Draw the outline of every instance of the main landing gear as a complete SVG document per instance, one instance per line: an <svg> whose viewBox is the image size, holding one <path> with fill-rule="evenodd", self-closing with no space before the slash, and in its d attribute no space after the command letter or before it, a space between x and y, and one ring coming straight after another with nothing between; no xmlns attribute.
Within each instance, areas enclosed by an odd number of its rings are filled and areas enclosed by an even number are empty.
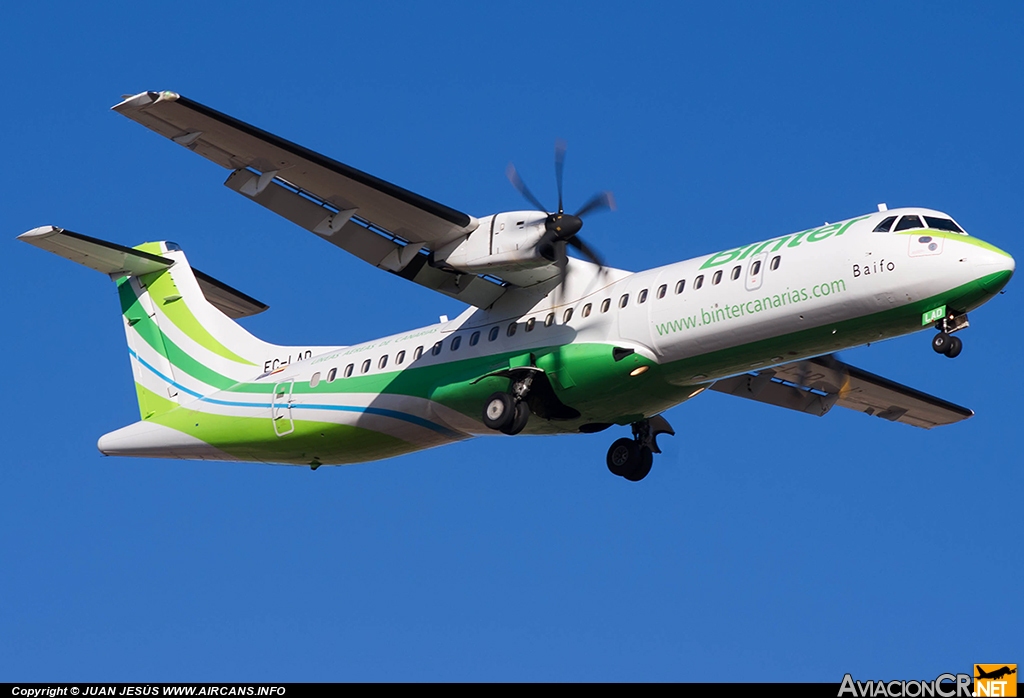
<svg viewBox="0 0 1024 698"><path fill-rule="evenodd" d="M966 314L949 313L935 324L939 331L932 341L932 347L935 352L951 358L956 358L962 352L963 344L959 337L953 336L952 333L970 326Z"/></svg>
<svg viewBox="0 0 1024 698"><path fill-rule="evenodd" d="M487 427L509 435L519 434L527 425L530 415L530 410L525 398L530 389L534 378L532 374L527 374L523 379L513 381L510 392L494 392L485 403L483 422Z"/></svg>
<svg viewBox="0 0 1024 698"><path fill-rule="evenodd" d="M647 476L653 466L653 454L662 452L656 442L657 436L662 433L675 434L668 422L661 415L632 423L633 438L622 438L615 441L609 449L606 459L608 469L613 474L634 482L640 481Z"/></svg>

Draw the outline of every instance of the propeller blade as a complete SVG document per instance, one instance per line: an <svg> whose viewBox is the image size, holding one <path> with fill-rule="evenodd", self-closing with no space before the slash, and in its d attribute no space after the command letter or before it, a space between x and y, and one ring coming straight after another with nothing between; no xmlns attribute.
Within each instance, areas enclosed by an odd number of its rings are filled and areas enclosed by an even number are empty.
<svg viewBox="0 0 1024 698"><path fill-rule="evenodd" d="M574 215L578 217L582 217L593 212L605 210L615 210L615 201L611 191L604 191L596 194L584 204Z"/></svg>
<svg viewBox="0 0 1024 698"><path fill-rule="evenodd" d="M538 210L545 213L549 213L547 209L532 193L527 187L515 168L514 164L510 163L506 170L506 174L510 182L522 196L534 206Z"/></svg>
<svg viewBox="0 0 1024 698"><path fill-rule="evenodd" d="M599 255L591 248L581 241L577 236L568 240L568 244L576 249L589 260L603 269L605 265Z"/></svg>
<svg viewBox="0 0 1024 698"><path fill-rule="evenodd" d="M563 179L564 163L567 146L565 140L559 139L555 145L555 168L558 198L558 213L564 213L563 202Z"/></svg>

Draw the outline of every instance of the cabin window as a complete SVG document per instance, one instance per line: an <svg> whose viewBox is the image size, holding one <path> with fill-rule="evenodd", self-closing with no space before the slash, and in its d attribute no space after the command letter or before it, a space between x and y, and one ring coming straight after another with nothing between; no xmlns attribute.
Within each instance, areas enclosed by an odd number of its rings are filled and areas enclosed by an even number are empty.
<svg viewBox="0 0 1024 698"><path fill-rule="evenodd" d="M896 220L897 216L889 216L879 223L873 230L873 232L889 232L891 228L894 221Z"/></svg>
<svg viewBox="0 0 1024 698"><path fill-rule="evenodd" d="M396 364L401 365L404 361L406 353L406 350L400 350L396 356Z"/></svg>
<svg viewBox="0 0 1024 698"><path fill-rule="evenodd" d="M413 359L415 361L421 358L424 350L424 346L419 346L414 350Z"/></svg>
<svg viewBox="0 0 1024 698"><path fill-rule="evenodd" d="M457 351L461 344L461 336L454 336L451 341L451 351Z"/></svg>
<svg viewBox="0 0 1024 698"><path fill-rule="evenodd" d="M604 299L601 304L601 312L604 313L608 311L610 307L610 299Z"/></svg>
<svg viewBox="0 0 1024 698"><path fill-rule="evenodd" d="M583 308L582 312L582 316L585 318L591 314L592 308L592 304L587 302Z"/></svg>
<svg viewBox="0 0 1024 698"><path fill-rule="evenodd" d="M628 305L629 295L624 293L620 298L618 306L620 308L624 308Z"/></svg>
<svg viewBox="0 0 1024 698"><path fill-rule="evenodd" d="M517 322L513 322L508 325L507 332L507 336L511 337L514 336L517 330Z"/></svg>
<svg viewBox="0 0 1024 698"><path fill-rule="evenodd" d="M722 270L717 270L713 275L712 280L712 284L715 285L719 284L722 280L723 274Z"/></svg>
<svg viewBox="0 0 1024 698"><path fill-rule="evenodd" d="M933 229L958 233L961 234L966 234L955 222L947 218L940 218L924 216L924 219L928 228Z"/></svg>
<svg viewBox="0 0 1024 698"><path fill-rule="evenodd" d="M665 297L667 290L667 285L663 284L658 288L657 295L657 299L661 299Z"/></svg>
<svg viewBox="0 0 1024 698"><path fill-rule="evenodd" d="M760 272L761 266L761 261L757 260L752 263L750 272L752 275L756 275Z"/></svg>
<svg viewBox="0 0 1024 698"><path fill-rule="evenodd" d="M309 384L310 388L315 388L320 382L320 378L321 376L320 372L316 372L310 377Z"/></svg>
<svg viewBox="0 0 1024 698"><path fill-rule="evenodd" d="M642 304L646 301L648 294L648 289L644 289L640 291L638 298L638 304Z"/></svg>
<svg viewBox="0 0 1024 698"><path fill-rule="evenodd" d="M379 361L378 365L379 369L383 369L387 366L388 360L388 355L383 355L379 360Z"/></svg>
<svg viewBox="0 0 1024 698"><path fill-rule="evenodd" d="M893 232L913 229L924 228L919 216L913 215L906 215L897 224Z"/></svg>
<svg viewBox="0 0 1024 698"><path fill-rule="evenodd" d="M431 350L432 355L437 356L441 353L442 349L442 342L438 340L433 346Z"/></svg>
<svg viewBox="0 0 1024 698"><path fill-rule="evenodd" d="M354 369L354 364L348 364L344 371L344 378L348 378L352 376Z"/></svg>
<svg viewBox="0 0 1024 698"><path fill-rule="evenodd" d="M693 288L696 290L701 288L703 284L704 276L700 275L695 278L693 285Z"/></svg>
<svg viewBox="0 0 1024 698"><path fill-rule="evenodd" d="M470 346L474 346L478 344L481 335L480 331L475 331L471 336L469 342Z"/></svg>
<svg viewBox="0 0 1024 698"><path fill-rule="evenodd" d="M332 383L336 379L337 373L337 368L331 368L327 375L327 382Z"/></svg>
<svg viewBox="0 0 1024 698"><path fill-rule="evenodd" d="M685 280L679 280L675 286L675 294L681 294L685 287Z"/></svg>
<svg viewBox="0 0 1024 698"><path fill-rule="evenodd" d="M731 280L736 280L740 277L741 271L741 266L737 264L733 269L731 273Z"/></svg>
<svg viewBox="0 0 1024 698"><path fill-rule="evenodd" d="M781 256L774 256L770 263L770 269L774 271L778 269L780 265L781 260Z"/></svg>
<svg viewBox="0 0 1024 698"><path fill-rule="evenodd" d="M563 315L563 324L568 324L572 317L573 313L573 308L567 308Z"/></svg>
<svg viewBox="0 0 1024 698"><path fill-rule="evenodd" d="M495 326L490 329L488 339L490 341L494 341L498 338L499 332L499 327Z"/></svg>
<svg viewBox="0 0 1024 698"><path fill-rule="evenodd" d="M535 324L535 318L530 318L525 325L525 332L530 332L534 330Z"/></svg>
<svg viewBox="0 0 1024 698"><path fill-rule="evenodd" d="M369 371L371 365L371 361L370 359L366 359L363 363L361 368L361 372L365 374Z"/></svg>
<svg viewBox="0 0 1024 698"><path fill-rule="evenodd" d="M544 323L544 327L549 327L554 323L555 317L555 313L551 312L546 317Z"/></svg>

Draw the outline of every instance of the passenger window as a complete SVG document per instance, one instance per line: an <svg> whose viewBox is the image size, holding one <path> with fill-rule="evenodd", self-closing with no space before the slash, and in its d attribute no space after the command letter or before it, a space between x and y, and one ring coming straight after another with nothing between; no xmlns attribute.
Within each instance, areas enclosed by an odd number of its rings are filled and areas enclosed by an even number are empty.
<svg viewBox="0 0 1024 698"><path fill-rule="evenodd" d="M771 261L770 265L770 269L774 271L778 269L780 265L781 260L781 256L775 256Z"/></svg>
<svg viewBox="0 0 1024 698"><path fill-rule="evenodd" d="M379 369L384 369L386 366L388 362L388 355L383 355L380 359L378 365Z"/></svg>
<svg viewBox="0 0 1024 698"><path fill-rule="evenodd" d="M461 336L457 336L452 338L451 343L451 351L457 351L461 344Z"/></svg>
<svg viewBox="0 0 1024 698"><path fill-rule="evenodd" d="M928 228L933 229L958 233L963 234L967 234L955 222L947 218L938 218L925 216L924 219Z"/></svg>
<svg viewBox="0 0 1024 698"><path fill-rule="evenodd" d="M517 327L517 323L513 322L508 325L507 331L507 336L511 337L516 334Z"/></svg>
<svg viewBox="0 0 1024 698"><path fill-rule="evenodd" d="M361 368L361 372L365 374L369 371L371 365L371 361L370 359L366 359L363 363Z"/></svg>
<svg viewBox="0 0 1024 698"><path fill-rule="evenodd" d="M479 341L481 335L480 331L475 331L471 336L469 342L470 346L475 346Z"/></svg>
<svg viewBox="0 0 1024 698"><path fill-rule="evenodd" d="M499 328L500 327L496 326L491 328L490 332L488 337L489 341L494 341L498 338L499 332Z"/></svg>
<svg viewBox="0 0 1024 698"><path fill-rule="evenodd" d="M629 298L629 294L623 294L620 299L618 306L620 309L626 307L628 303Z"/></svg>
<svg viewBox="0 0 1024 698"><path fill-rule="evenodd" d="M530 318L525 325L525 331L529 332L533 331L535 324L535 318Z"/></svg>
<svg viewBox="0 0 1024 698"><path fill-rule="evenodd" d="M658 289L657 294L658 299L664 298L666 294L667 290L667 285L662 284Z"/></svg>
<svg viewBox="0 0 1024 698"><path fill-rule="evenodd" d="M316 388L320 381L320 372L315 372L311 377L309 383L310 388Z"/></svg>
<svg viewBox="0 0 1024 698"><path fill-rule="evenodd" d="M544 323L544 327L549 327L554 323L555 317L555 313L551 312L546 317Z"/></svg>
<svg viewBox="0 0 1024 698"><path fill-rule="evenodd" d="M442 349L442 342L438 340L433 346L431 350L432 355L437 356L441 353Z"/></svg>
<svg viewBox="0 0 1024 698"><path fill-rule="evenodd" d="M348 364L345 369L344 373L344 377L347 378L352 376L354 369L354 364Z"/></svg>
<svg viewBox="0 0 1024 698"><path fill-rule="evenodd" d="M761 262L762 261L758 260L753 262L750 273L753 275L757 275L760 271L761 266Z"/></svg>
<svg viewBox="0 0 1024 698"><path fill-rule="evenodd" d="M406 353L405 350L400 350L396 356L396 364L401 365L404 361Z"/></svg>
<svg viewBox="0 0 1024 698"><path fill-rule="evenodd" d="M337 368L331 368L327 375L327 382L332 383L336 379L337 373Z"/></svg>
<svg viewBox="0 0 1024 698"><path fill-rule="evenodd" d="M685 280L681 280L676 283L675 289L675 294L681 294L685 287Z"/></svg>
<svg viewBox="0 0 1024 698"><path fill-rule="evenodd" d="M592 308L592 304L587 302L583 308L582 312L582 316L585 318L591 314Z"/></svg>
<svg viewBox="0 0 1024 698"><path fill-rule="evenodd" d="M647 289L643 289L639 294L638 299L638 304L642 304L646 301L648 294Z"/></svg>
<svg viewBox="0 0 1024 698"><path fill-rule="evenodd" d="M704 279L703 275L700 275L695 278L693 285L693 288L696 290L701 288L703 284L703 279Z"/></svg>
<svg viewBox="0 0 1024 698"><path fill-rule="evenodd" d="M741 271L741 266L737 265L733 269L731 273L731 280L736 280L740 277Z"/></svg>
<svg viewBox="0 0 1024 698"><path fill-rule="evenodd" d="M608 311L610 307L610 299L604 299L601 304L601 312L604 313Z"/></svg>
<svg viewBox="0 0 1024 698"><path fill-rule="evenodd" d="M712 280L712 284L715 285L719 284L722 279L723 275L722 270L717 270L713 275Z"/></svg>
<svg viewBox="0 0 1024 698"><path fill-rule="evenodd" d="M873 232L889 232L894 221L896 220L897 216L889 216L879 223L873 230Z"/></svg>
<svg viewBox="0 0 1024 698"><path fill-rule="evenodd" d="M913 229L923 228L923 226L919 216L913 215L906 215L897 224L894 230L894 232Z"/></svg>
<svg viewBox="0 0 1024 698"><path fill-rule="evenodd" d="M415 350L413 356L413 360L415 361L421 358L424 350L424 346L418 346Z"/></svg>
<svg viewBox="0 0 1024 698"><path fill-rule="evenodd" d="M563 324L567 324L571 320L573 313L573 308L567 308L563 315Z"/></svg>

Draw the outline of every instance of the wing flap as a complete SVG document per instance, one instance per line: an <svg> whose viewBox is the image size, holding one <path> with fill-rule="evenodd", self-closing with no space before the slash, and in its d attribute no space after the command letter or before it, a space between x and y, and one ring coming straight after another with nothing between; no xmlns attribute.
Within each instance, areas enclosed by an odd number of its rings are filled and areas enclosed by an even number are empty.
<svg viewBox="0 0 1024 698"><path fill-rule="evenodd" d="M746 374L718 381L711 386L713 390L823 417L834 405L882 418L928 429L958 422L973 416L974 411L844 363L831 356L786 364L752 374Z"/></svg>

